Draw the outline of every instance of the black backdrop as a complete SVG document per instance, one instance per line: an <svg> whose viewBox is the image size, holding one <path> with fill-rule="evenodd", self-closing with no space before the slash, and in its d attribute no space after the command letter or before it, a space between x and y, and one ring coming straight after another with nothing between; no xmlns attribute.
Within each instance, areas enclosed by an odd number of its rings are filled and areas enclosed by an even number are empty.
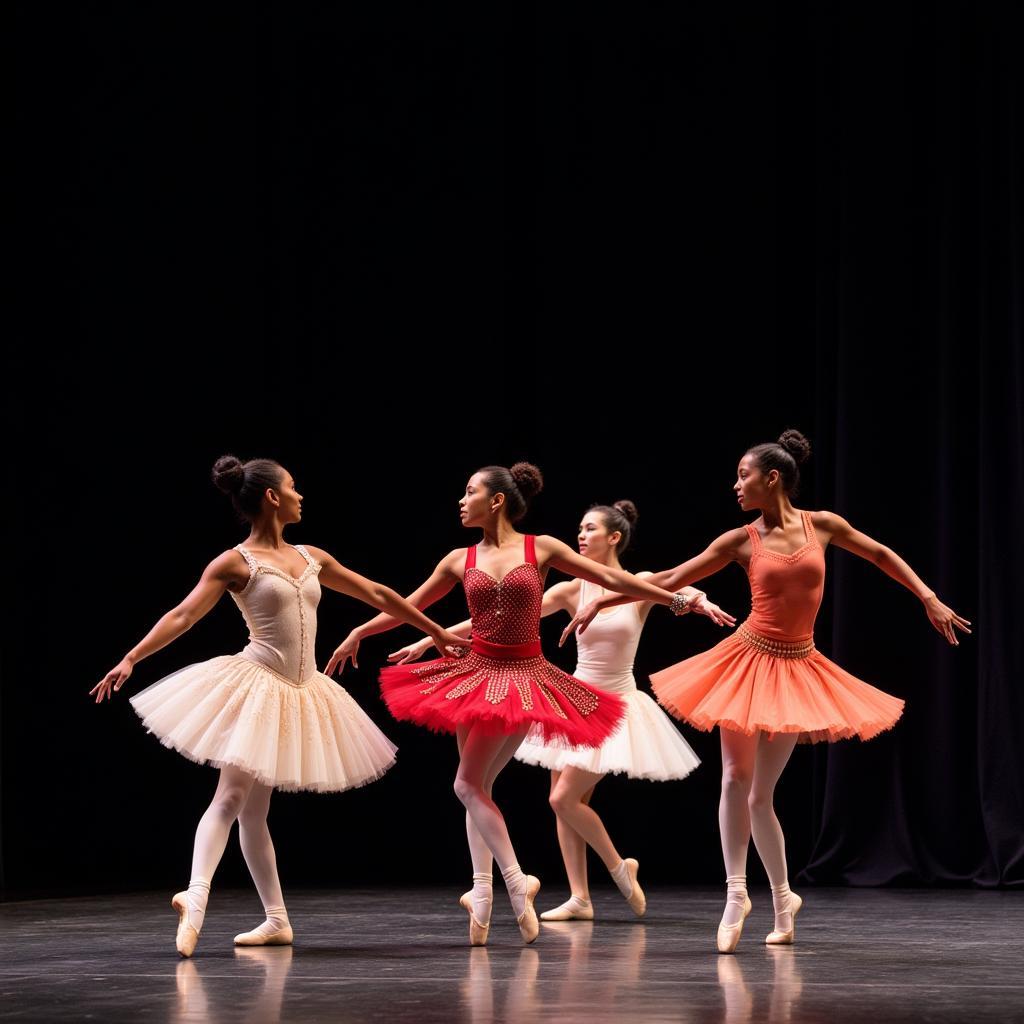
<svg viewBox="0 0 1024 1024"><path fill-rule="evenodd" d="M223 451L280 458L307 496L305 520L289 539L323 545L351 566L407 592L448 548L465 543L454 512L466 475L486 461L536 460L548 481L524 527L568 539L587 504L630 496L642 512L631 568L665 568L740 521L729 486L744 447L796 425L815 442L803 503L836 510L901 553L978 631L957 650L947 649L910 595L852 555L832 553L818 645L852 671L908 699L904 721L877 741L798 750L777 797L793 868L818 882L1021 884L1024 763L1015 740L1022 709L1018 581L1022 576L1021 174L1017 20L996 5L574 5L506 11L373 5L193 14L174 7L54 15L26 6L18 13L18 293L25 314L5 376L4 409L9 466L0 771L3 887L8 894L179 884L214 777L146 736L124 698L95 709L85 691L188 588L209 558L242 537L207 471ZM276 796L271 818L285 885L456 880L468 873L451 740L391 722L376 693L373 670L409 631L370 640L345 684L401 747L399 766L373 787L337 796ZM717 736L686 732L706 765L684 783L603 782L597 802L624 853L638 856L652 882L719 881ZM497 786L523 865L553 881L561 876L543 772L514 763ZM136 669L134 690L191 661L238 649L245 634L227 600L190 633ZM709 623L654 612L639 651L642 674L702 649L718 638ZM328 593L321 604L319 659L366 613L355 603ZM734 567L707 583L715 599L740 614L748 608L744 576ZM230 850L218 879L244 879L238 850ZM460 596L452 595L438 617L462 618Z"/></svg>

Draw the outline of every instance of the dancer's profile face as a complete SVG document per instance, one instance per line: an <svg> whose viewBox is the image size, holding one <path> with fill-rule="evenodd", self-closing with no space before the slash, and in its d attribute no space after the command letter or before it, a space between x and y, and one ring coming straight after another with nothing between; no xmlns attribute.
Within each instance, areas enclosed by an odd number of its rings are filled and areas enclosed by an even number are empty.
<svg viewBox="0 0 1024 1024"><path fill-rule="evenodd" d="M492 496L482 475L476 472L467 483L464 495L459 499L460 518L463 526L470 527L480 527L493 517L492 506Z"/></svg>
<svg viewBox="0 0 1024 1024"><path fill-rule="evenodd" d="M294 478L287 470L283 470L282 477L277 489L273 492L278 496L279 504L277 508L278 517L284 524L299 522L301 518L303 496L297 490Z"/></svg>
<svg viewBox="0 0 1024 1024"><path fill-rule="evenodd" d="M738 503L743 510L758 509L764 507L768 500L769 490L767 477L758 466L754 457L747 453L739 462L737 470L737 478L733 489L737 496Z"/></svg>
<svg viewBox="0 0 1024 1024"><path fill-rule="evenodd" d="M610 534L602 516L597 511L588 511L581 520L578 532L578 547L581 555L596 561L605 561L614 547L614 542L622 536L616 531Z"/></svg>

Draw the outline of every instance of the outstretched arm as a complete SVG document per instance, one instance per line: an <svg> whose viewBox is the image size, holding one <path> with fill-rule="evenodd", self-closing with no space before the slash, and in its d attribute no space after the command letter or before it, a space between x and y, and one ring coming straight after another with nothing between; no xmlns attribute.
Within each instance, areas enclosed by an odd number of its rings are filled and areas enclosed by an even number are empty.
<svg viewBox="0 0 1024 1024"><path fill-rule="evenodd" d="M815 528L829 535L831 543L852 553L874 564L917 596L922 602L929 619L936 630L955 646L959 644L955 630L970 634L970 622L945 605L904 560L893 550L854 528L842 517L830 512L811 513Z"/></svg>
<svg viewBox="0 0 1024 1024"><path fill-rule="evenodd" d="M189 629L210 611L231 584L240 590L249 580L249 571L241 554L234 550L225 552L209 563L196 586L180 604L163 615L146 635L90 692L98 703L118 692L131 674L135 664L169 644Z"/></svg>
<svg viewBox="0 0 1024 1024"><path fill-rule="evenodd" d="M417 623L409 615L397 616L398 605L376 604L372 600L366 602L384 609L382 613L360 626L356 627L334 651L325 669L325 673L330 675L339 667L343 671L346 663L351 660L354 667L358 667L357 654L360 642L368 636L387 631L394 628L403 622ZM429 578L404 601L412 612L428 607L449 592L458 581L457 567L465 557L465 552L456 550L450 553L439 563ZM332 579L340 585L332 588L350 594L343 586L353 586L352 581L333 574L338 571L333 569L326 573L322 569L321 580L328 586L332 586ZM423 615L424 622L430 623L431 629L423 629L430 635L441 629ZM334 562L335 566L349 577L361 578ZM446 643L457 644L460 638L452 634ZM372 588L382 586L371 581L362 580ZM388 588L382 588L399 600L404 600ZM326 553L319 552L315 557L321 554L330 559Z"/></svg>
<svg viewBox="0 0 1024 1024"><path fill-rule="evenodd" d="M746 539L745 530L733 530L717 538L699 555L676 567L646 576L645 581L660 591L680 592L692 599L691 607L700 614L704 614L720 625L735 625L735 618L708 601L700 591L696 591L689 585L713 574L737 559L740 547ZM580 608L564 632L560 641L561 646L573 631L583 632L596 615L602 610L639 599L619 587L615 587L620 593L607 594Z"/></svg>

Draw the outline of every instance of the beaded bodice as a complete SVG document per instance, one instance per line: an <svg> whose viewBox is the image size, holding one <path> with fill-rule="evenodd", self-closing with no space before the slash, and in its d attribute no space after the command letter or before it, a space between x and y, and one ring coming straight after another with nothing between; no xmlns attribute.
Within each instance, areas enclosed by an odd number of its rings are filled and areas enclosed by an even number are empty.
<svg viewBox="0 0 1024 1024"><path fill-rule="evenodd" d="M747 623L750 629L763 636L787 642L804 641L813 635L814 623L823 594L825 574L824 552L817 538L809 512L801 511L805 533L805 544L788 555L764 549L757 529L750 525L746 527L753 548L747 571L751 589L752 607Z"/></svg>
<svg viewBox="0 0 1024 1024"><path fill-rule="evenodd" d="M468 548L463 583L471 616L473 635L493 643L504 644L518 644L538 639L543 587L536 560L533 536L527 535L524 539L524 562L511 570L499 581L486 572L476 567L476 546Z"/></svg>
<svg viewBox="0 0 1024 1024"><path fill-rule="evenodd" d="M279 568L260 561L241 545L235 547L245 559L250 573L248 583L240 593L231 593L249 628L249 643L241 654L294 684L306 681L315 672L316 611L321 592L318 576L321 567L301 544L293 546L307 562L306 566L300 577L293 577Z"/></svg>

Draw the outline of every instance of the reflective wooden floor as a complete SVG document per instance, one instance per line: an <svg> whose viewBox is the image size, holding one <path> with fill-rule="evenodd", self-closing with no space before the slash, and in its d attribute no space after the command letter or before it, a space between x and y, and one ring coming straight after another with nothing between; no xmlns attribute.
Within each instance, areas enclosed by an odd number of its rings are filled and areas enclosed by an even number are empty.
<svg viewBox="0 0 1024 1024"><path fill-rule="evenodd" d="M769 892L751 891L755 906L736 956L718 956L713 945L722 896L708 888L651 890L647 917L636 920L614 889L595 891L596 922L546 925L534 946L523 947L503 893L496 909L488 948L470 949L455 889L294 891L288 903L297 938L294 947L235 949L231 936L263 919L253 892L215 890L196 957L181 961L173 947L176 918L166 893L0 903L0 1021L243 1022L250 1024L309 1021L454 1022L697 1022L934 1022L1024 1021L1024 894L1013 892L807 889L795 947L773 948L762 945L771 924ZM540 894L540 910L559 902L568 894L554 885Z"/></svg>

